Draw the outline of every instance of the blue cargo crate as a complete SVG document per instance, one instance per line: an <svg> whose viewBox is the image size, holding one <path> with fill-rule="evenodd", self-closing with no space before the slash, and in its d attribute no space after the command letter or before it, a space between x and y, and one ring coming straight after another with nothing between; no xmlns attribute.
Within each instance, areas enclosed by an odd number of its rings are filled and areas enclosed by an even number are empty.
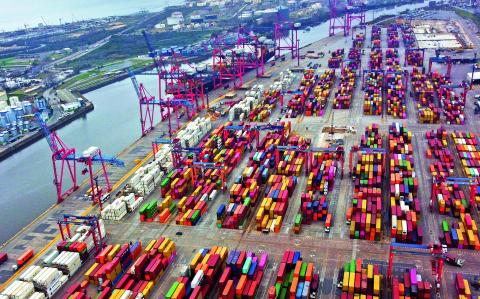
<svg viewBox="0 0 480 299"><path fill-rule="evenodd" d="M301 255L302 254L298 251L295 251L294 254L292 262L294 264L296 264L299 259L300 259Z"/></svg>

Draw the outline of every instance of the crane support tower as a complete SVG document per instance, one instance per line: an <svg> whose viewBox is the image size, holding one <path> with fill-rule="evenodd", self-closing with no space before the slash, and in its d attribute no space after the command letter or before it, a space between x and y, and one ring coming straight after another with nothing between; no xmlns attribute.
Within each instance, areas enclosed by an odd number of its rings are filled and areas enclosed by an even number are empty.
<svg viewBox="0 0 480 299"><path fill-rule="evenodd" d="M297 66L299 66L300 52L300 41L298 37L298 31L301 27L301 23L295 23L290 21L282 20L281 16L277 14L277 19L274 25L274 31L275 53L275 59L278 59L282 57L284 51L290 52L292 59L297 59Z"/></svg>
<svg viewBox="0 0 480 299"><path fill-rule="evenodd" d="M265 37L259 37L252 32L248 32L248 31L243 25L239 25L237 33L237 43L236 48L241 49L240 54L243 56L240 61L243 63L242 69L247 70L255 70L256 76L257 78L263 76L265 71L264 64L264 59L266 51L266 45L264 45Z"/></svg>
<svg viewBox="0 0 480 299"><path fill-rule="evenodd" d="M76 162L83 163L86 167L82 172L84 175L88 173L90 177L91 194L92 204L99 203L101 209L102 202L101 199L102 195L111 191L111 188L106 170L106 163L116 166L124 166L124 162L116 158L103 155L100 148L92 146L83 152L80 156L76 155L76 149L68 147L55 132L51 132L42 117L40 113L36 113L35 117L52 152L52 161L54 173L54 185L56 186L57 198L57 203L61 203L65 198L78 188L76 176ZM93 170L93 164L100 164L106 186L105 188L98 188L98 180ZM72 181L72 186L65 191L63 188L63 179L64 175L68 175Z"/></svg>
<svg viewBox="0 0 480 299"><path fill-rule="evenodd" d="M236 47L237 43L237 36L234 37L228 33L224 35L218 34L213 34L211 40L213 41L212 66L214 73L213 79L214 85L213 83L214 88L218 88L222 86L225 81L233 81L233 88L236 89L240 88L243 84L243 77L245 70L244 71L243 57L239 53L243 51Z"/></svg>
<svg viewBox="0 0 480 299"><path fill-rule="evenodd" d="M358 21L358 25L363 26L365 26L365 16L366 10L365 3L362 2L364 1L358 0L348 0L347 5L346 15L346 19L347 23L346 28L347 31L345 36L348 35L351 29L353 33L353 23L354 21Z"/></svg>
<svg viewBox="0 0 480 299"><path fill-rule="evenodd" d="M66 239L63 226L64 226L69 240L72 238L70 227L70 225L85 226L89 227L87 234L91 235L94 243L96 253L99 253L105 245L103 239L104 241L105 236L102 232L100 222L97 216L77 216L73 215L65 214L62 220L57 221L60 231L61 236L63 241L66 241Z"/></svg>
<svg viewBox="0 0 480 299"><path fill-rule="evenodd" d="M348 21L347 16L346 14L342 15L338 15L337 8L338 0L329 0L330 11L329 28L329 36L332 36L336 34L336 29L343 31L344 36L348 36Z"/></svg>

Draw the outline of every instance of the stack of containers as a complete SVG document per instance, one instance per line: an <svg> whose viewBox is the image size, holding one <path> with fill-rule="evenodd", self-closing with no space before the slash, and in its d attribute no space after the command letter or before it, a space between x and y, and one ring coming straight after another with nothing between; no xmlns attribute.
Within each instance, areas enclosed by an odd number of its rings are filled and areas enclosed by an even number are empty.
<svg viewBox="0 0 480 299"><path fill-rule="evenodd" d="M363 33L359 33L358 35L357 33L353 42L353 47L360 49L363 48L365 40L365 35Z"/></svg>
<svg viewBox="0 0 480 299"><path fill-rule="evenodd" d="M304 107L303 107L305 99L309 98L316 84L318 77L313 69L308 69L304 71L304 73L298 91L294 95L292 99L290 99L287 105L288 109L286 116L289 117L294 118L298 115L302 113Z"/></svg>
<svg viewBox="0 0 480 299"><path fill-rule="evenodd" d="M411 50L407 52L406 60L407 64L407 65L417 67L423 67L423 52L418 50Z"/></svg>
<svg viewBox="0 0 480 299"><path fill-rule="evenodd" d="M451 135L458 153L459 158L464 172L467 177L479 177L480 159L480 150L477 146L478 142L475 135L469 132L453 132ZM477 186L475 197L475 204L480 208L480 186Z"/></svg>
<svg viewBox="0 0 480 299"><path fill-rule="evenodd" d="M220 126L216 129L204 140L198 146L203 149L199 155L201 162L220 164L218 165L223 165L223 176L225 180L240 161L244 153L244 150L251 141L250 131L246 128L236 131L226 131L224 128L231 125L230 121L224 125ZM177 204L179 212L176 218L176 224L191 226L196 225L203 215L205 214L208 207L207 203L215 198L219 190L222 186L222 170L216 169L208 169L203 172L203 177L198 177L194 187L194 191L188 196L183 197ZM198 171L199 176L202 171Z"/></svg>
<svg viewBox="0 0 480 299"><path fill-rule="evenodd" d="M387 73L385 76L386 87L387 99L387 114L397 118L403 119L407 118L406 98L405 93L405 87L403 82L402 75L397 73Z"/></svg>
<svg viewBox="0 0 480 299"><path fill-rule="evenodd" d="M369 115L382 115L383 99L382 91L383 85L383 73L379 72L368 72L365 77L365 85L364 106L363 110L364 114Z"/></svg>
<svg viewBox="0 0 480 299"><path fill-rule="evenodd" d="M344 54L344 49L337 49L331 53L331 58L329 58L328 63L328 67L331 68L339 68L341 64Z"/></svg>
<svg viewBox="0 0 480 299"><path fill-rule="evenodd" d="M390 211L392 223L391 232L391 237L396 242L421 244L423 239L423 231L421 227L418 223L420 219L421 208L419 199L417 198L418 180L414 168L414 162L412 142L412 133L400 123L393 123L389 128L390 177Z"/></svg>
<svg viewBox="0 0 480 299"><path fill-rule="evenodd" d="M266 185L270 174L274 172L275 166L275 158L274 154L276 146L284 144L286 140L284 134L268 132L266 136L261 140L256 151L250 154L249 161L247 165L244 169L241 176L236 179L229 192L230 196L228 204L221 204L217 210L217 226L222 228L241 229L252 212L255 209L256 203ZM284 123L284 132L289 133L290 123Z"/></svg>
<svg viewBox="0 0 480 299"><path fill-rule="evenodd" d="M476 222L472 218L471 214L467 213L461 213L460 216L460 221L454 219L449 226L447 219L442 221L442 231L439 237L441 242L451 248L455 248L476 250L480 250L480 246L478 230Z"/></svg>
<svg viewBox="0 0 480 299"><path fill-rule="evenodd" d="M158 203L157 200L153 199L146 203L139 209L140 221L145 222L151 222L155 219L158 214L158 206L157 208Z"/></svg>
<svg viewBox="0 0 480 299"><path fill-rule="evenodd" d="M352 211L349 237L355 239L380 240L381 232L382 191L385 157L380 153L360 153L359 151L357 164L353 170L354 186L354 197L352 201ZM361 146L371 148L383 148L382 138L379 132L379 128L377 124L373 124L366 128L365 133L362 137Z"/></svg>
<svg viewBox="0 0 480 299"><path fill-rule="evenodd" d="M341 75L339 84L335 93L335 96L333 104L333 109L349 109L351 102L353 94L354 89L356 85L355 80L356 82L356 72L348 67L344 67L342 71L342 75Z"/></svg>
<svg viewBox="0 0 480 299"><path fill-rule="evenodd" d="M383 275L381 274L379 265L367 264L364 265L362 259L358 259L345 263L343 270L343 281L341 297L342 299L353 298L368 298L377 299L382 298L381 292L384 288L383 283Z"/></svg>
<svg viewBox="0 0 480 299"><path fill-rule="evenodd" d="M369 66L370 70L382 71L383 61L383 53L381 49L379 48L375 48L371 50L370 57Z"/></svg>
<svg viewBox="0 0 480 299"><path fill-rule="evenodd" d="M426 153L426 157L430 159L434 158L438 161L431 163L429 169L431 174L433 178L438 177L445 177L452 176L454 172L454 159L453 155L449 149L447 140L448 134L444 128L439 128L435 131L426 131L426 138L428 143L428 147Z"/></svg>
<svg viewBox="0 0 480 299"><path fill-rule="evenodd" d="M460 217L463 213L471 211L470 210L469 202L465 194L461 189L459 185L455 184L452 185L441 182L434 195L437 199L440 214L444 214L449 215L456 217Z"/></svg>
<svg viewBox="0 0 480 299"><path fill-rule="evenodd" d="M480 169L480 147L478 147L478 142L475 134L468 132L460 132L454 131L451 135L454 141L455 146L457 150L459 158L465 174L468 177L480 177L479 167Z"/></svg>
<svg viewBox="0 0 480 299"><path fill-rule="evenodd" d="M315 270L313 263L308 263L302 260L301 253L298 251L285 251L278 268L275 284L269 287L268 292L268 299L283 298L310 298L310 292L317 292L317 290L313 289L313 284L312 282Z"/></svg>
<svg viewBox="0 0 480 299"><path fill-rule="evenodd" d="M396 24L390 24L387 28L387 43L389 48L398 48L399 46L399 38Z"/></svg>
<svg viewBox="0 0 480 299"><path fill-rule="evenodd" d="M170 196L174 199L179 199L186 195L191 186L191 181L193 173L192 169L188 168L181 169L175 169L169 172L160 183L161 190L161 194L162 198L166 198L166 197Z"/></svg>
<svg viewBox="0 0 480 299"><path fill-rule="evenodd" d="M297 183L297 177L293 176L275 175L271 174L267 182L267 186L265 192L265 196L262 201L259 209L256 214L257 230L267 232L271 231L277 233L279 232L288 207L289 199L292 195Z"/></svg>
<svg viewBox="0 0 480 299"><path fill-rule="evenodd" d="M165 223L169 217L169 216L173 214L177 207L177 203L174 202L172 197L169 195L166 197L159 203L157 208L159 213L159 222L161 223ZM181 202L181 199L180 201L177 202Z"/></svg>
<svg viewBox="0 0 480 299"><path fill-rule="evenodd" d="M372 26L371 37L371 47L374 48L380 48L381 46L381 27L374 25Z"/></svg>
<svg viewBox="0 0 480 299"><path fill-rule="evenodd" d="M272 110L275 108L276 104L279 100L282 95L281 82L275 82L269 90L265 91L264 99L258 104L253 107L249 115L249 121L256 121L260 122L264 121L268 119L270 115Z"/></svg>
<svg viewBox="0 0 480 299"><path fill-rule="evenodd" d="M322 74L321 74L316 84L312 94L308 98L305 104L305 116L311 116L313 115L318 116L322 116L328 100L329 96L334 83L335 77L335 70L327 70Z"/></svg>
<svg viewBox="0 0 480 299"><path fill-rule="evenodd" d="M326 195L333 190L335 178L337 171L336 159L335 154L331 153L312 153L311 170L308 177L306 189L307 189L307 192L312 192L314 193L318 191L322 194Z"/></svg>
<svg viewBox="0 0 480 299"><path fill-rule="evenodd" d="M464 111L465 107L465 103L462 96L460 96L451 88L440 87L439 91L439 95L442 106L444 110L444 114L446 119L447 124L458 124L463 125L465 122L465 115Z"/></svg>
<svg viewBox="0 0 480 299"><path fill-rule="evenodd" d="M418 273L416 268L412 268L406 270L403 274L398 276L394 275L392 279L392 298L407 298L430 299L432 295L432 286L430 282L424 280L420 274Z"/></svg>
<svg viewBox="0 0 480 299"><path fill-rule="evenodd" d="M350 49L348 55L348 59L353 61L359 63L361 59L361 53L360 48L353 47L351 48ZM357 67L358 69L358 66Z"/></svg>
<svg viewBox="0 0 480 299"><path fill-rule="evenodd" d="M412 47L415 44L416 40L415 35L412 28L408 25L404 25L402 28L402 35L405 47L406 48Z"/></svg>
<svg viewBox="0 0 480 299"><path fill-rule="evenodd" d="M101 264L105 259L102 255L96 257L96 262L84 276L90 282L96 285L101 282L103 289L99 296L105 296L103 298L122 298L128 294L128 298L143 298L147 298L153 290L156 282L164 273L167 268L173 261L176 255L176 249L175 244L170 238L162 237L157 240L151 240L145 248L142 254L142 244L138 242L131 246L127 244L120 246L118 244L110 249L105 255L108 260ZM118 247L117 253L111 258L112 254Z"/></svg>
<svg viewBox="0 0 480 299"><path fill-rule="evenodd" d="M388 48L386 51L386 65L388 66L387 70L392 71L400 71L401 69L399 57L398 53L398 49L394 48Z"/></svg>
<svg viewBox="0 0 480 299"><path fill-rule="evenodd" d="M10 285L8 285L0 295L1 298L15 299L17 298L21 299L25 299L32 298L33 295L34 297L35 292L35 288L33 283L31 282L27 282L18 280L14 280ZM44 297L39 297L42 298L46 298Z"/></svg>
<svg viewBox="0 0 480 299"><path fill-rule="evenodd" d="M326 232L329 232L332 222L332 215L328 213L329 202L326 197L329 192L333 190L333 189L337 167L335 154L331 153L312 153L311 170L308 176L306 190L307 191L301 194L301 204L299 209L299 213L295 216L294 227L294 233L300 233L302 223L303 224L310 224L315 221L325 221L325 226ZM318 190L320 194L316 194Z"/></svg>
<svg viewBox="0 0 480 299"><path fill-rule="evenodd" d="M264 252L259 258L252 252L248 252L235 250L231 251L226 261L226 265L223 271L220 275L219 283L218 298L224 299L233 298L241 298L252 299L256 297L258 289L261 283L266 265L268 261L268 255Z"/></svg>
<svg viewBox="0 0 480 299"><path fill-rule="evenodd" d="M313 221L314 222L320 221L325 222L325 227L328 233L331 226L332 219L332 215L328 213L329 206L329 202L324 195L313 194L312 191L308 193L301 193L301 202L300 209L299 213L295 216L294 227L294 233L300 233L302 223L303 224L311 225Z"/></svg>
<svg viewBox="0 0 480 299"><path fill-rule="evenodd" d="M414 67L411 74L411 78L413 91L416 99L417 99L419 108L418 115L420 123L436 123L440 121L441 110L435 103L434 92L435 88L434 84L430 78L425 75L420 73L418 69Z"/></svg>
<svg viewBox="0 0 480 299"><path fill-rule="evenodd" d="M472 298L472 294L470 286L468 279L465 279L461 273L457 273L455 276L455 288L457 292L458 298L459 299L468 299Z"/></svg>
<svg viewBox="0 0 480 299"><path fill-rule="evenodd" d="M238 119L240 121L244 121L250 114L252 109L256 106L263 102L264 98L264 85L254 85L249 91L245 92L245 97L240 101L231 107L229 111L229 121L233 121Z"/></svg>
<svg viewBox="0 0 480 299"><path fill-rule="evenodd" d="M163 179L168 172L173 169L172 158L171 152L172 148L170 145L162 145L155 154L155 160L151 162L147 165L138 169L134 174L130 180L130 185L136 193L144 198L151 194L155 188ZM212 127L210 119L206 117L199 117L187 124L186 127L179 131L176 137L179 141L182 147L194 147L198 142Z"/></svg>
<svg viewBox="0 0 480 299"><path fill-rule="evenodd" d="M210 249L205 248L200 250L194 256L189 265L183 272L181 276L172 284L165 297L168 299L175 298L179 299L188 298L206 298L210 295L216 298L255 298L259 286L263 277L263 272L268 262L268 258L267 254L262 254L259 258L252 252L248 252L235 250L229 253L227 247L219 247L215 246ZM211 289L218 281L218 290Z"/></svg>
<svg viewBox="0 0 480 299"><path fill-rule="evenodd" d="M277 160L277 174L289 176L301 176L302 168L305 162L306 157L306 153L290 150L292 151L284 151L282 156L278 162Z"/></svg>

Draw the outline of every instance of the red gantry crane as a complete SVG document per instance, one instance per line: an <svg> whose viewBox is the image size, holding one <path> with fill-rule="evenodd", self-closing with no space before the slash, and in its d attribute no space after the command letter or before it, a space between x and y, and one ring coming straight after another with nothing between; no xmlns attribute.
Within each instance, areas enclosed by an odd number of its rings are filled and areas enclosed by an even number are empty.
<svg viewBox="0 0 480 299"><path fill-rule="evenodd" d="M393 266L393 261L395 254L405 254L426 256L430 256L432 259L431 263L432 267L431 268L435 283L435 288L438 295L441 287L441 282L443 270L443 265L445 257L446 249L440 244L432 244L427 246L425 245L412 244L396 243L392 242L390 245L389 256L389 262L387 275L388 281L392 282L393 272L392 274Z"/></svg>
<svg viewBox="0 0 480 299"><path fill-rule="evenodd" d="M298 31L302 25L299 23L295 23L290 21L282 20L280 16L281 15L277 15L277 19L274 25L274 31L275 53L275 59L279 59L283 55L283 51L291 52L291 58L293 59L297 58L297 66L299 66L300 52L300 41L298 37Z"/></svg>
<svg viewBox="0 0 480 299"><path fill-rule="evenodd" d="M57 203L61 203L65 198L73 192L78 189L76 173L76 163L79 162L85 164L85 169L82 170L82 174L89 174L89 178L91 189L91 196L92 204L99 203L102 209L102 199L103 194L110 192L111 188L106 169L106 163L116 166L124 166L123 162L115 157L111 157L103 155L101 149L93 146L82 152L82 155L76 155L76 148L69 148L60 138L55 132L51 132L42 117L40 113L36 113L35 116L37 121L52 152L52 161L54 173L54 185L56 186L57 198ZM98 187L98 179L96 175L93 171L93 164L100 164L103 176L106 184L105 188ZM72 186L65 191L63 188L64 183L63 179L64 175L68 175L72 182Z"/></svg>
<svg viewBox="0 0 480 299"><path fill-rule="evenodd" d="M70 227L72 225L82 226L84 225L89 227L88 234L91 235L94 243L96 253L99 253L105 245L103 240L105 236L102 233L99 220L97 216L77 216L73 215L65 214L62 220L57 221L60 231L61 236L63 241L66 241L63 225L65 227L69 241L72 237Z"/></svg>

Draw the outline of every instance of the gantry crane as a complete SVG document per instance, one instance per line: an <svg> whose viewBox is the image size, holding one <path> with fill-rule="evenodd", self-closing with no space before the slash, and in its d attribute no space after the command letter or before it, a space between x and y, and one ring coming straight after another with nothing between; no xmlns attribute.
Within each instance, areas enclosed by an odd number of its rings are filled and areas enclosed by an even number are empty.
<svg viewBox="0 0 480 299"><path fill-rule="evenodd" d="M431 266L432 274L434 278L435 284L435 288L438 295L440 289L443 270L443 265L445 257L445 249L442 245L438 244L425 245L413 244L408 244L391 242L389 249L389 262L387 276L389 282L393 281L392 280L393 260L395 254L408 254L415 255L428 256L432 257Z"/></svg>
<svg viewBox="0 0 480 299"><path fill-rule="evenodd" d="M406 65L408 64L407 59L409 53L414 53L418 55L421 53L421 61L416 64L413 66L422 67L424 66L425 48L406 48L405 51L404 67L408 66Z"/></svg>
<svg viewBox="0 0 480 299"><path fill-rule="evenodd" d="M464 185L469 186L470 196L469 201L472 208L475 202L476 193L478 182L477 178L466 178L446 177L442 177L438 176L433 178L432 187L431 197L430 202L430 210L433 211L434 201L438 191L441 184L452 185Z"/></svg>
<svg viewBox="0 0 480 299"><path fill-rule="evenodd" d="M438 89L439 95L440 97L445 96L445 93L447 89L463 89L463 91L461 95L464 103L466 104L467 92L468 94L469 88L469 84L465 82L460 83L462 84L451 84L441 85L439 91Z"/></svg>
<svg viewBox="0 0 480 299"><path fill-rule="evenodd" d="M224 191L226 186L225 185L225 166L223 163L203 162L193 162L193 163L190 167L194 168L193 169L192 181L192 185L195 186L197 178L197 174L196 169L198 168L203 170L206 169L210 169L219 170L220 172L221 186L221 190Z"/></svg>
<svg viewBox="0 0 480 299"><path fill-rule="evenodd" d="M57 203L61 203L65 198L78 188L76 174L76 162L84 163L86 167L81 174L89 174L90 178L91 194L92 204L99 203L101 209L102 205L101 198L103 193L111 192L111 188L107 173L105 163L116 166L124 166L124 162L114 157L102 155L100 148L96 147L91 147L86 150L80 155L76 155L76 149L68 147L55 132L51 132L42 117L40 113L36 113L35 117L52 152L52 161L54 173L54 185L56 186L57 198ZM93 164L101 164L102 170L106 185L106 188L99 188L97 178L94 173L92 167ZM67 171L73 185L65 191L63 191L63 177Z"/></svg>
<svg viewBox="0 0 480 299"><path fill-rule="evenodd" d="M73 238L72 237L70 227L70 225L76 225L80 226L84 225L89 227L88 234L92 236L96 252L99 253L105 245L103 239L104 241L105 236L102 231L98 217L94 215L92 216L77 216L68 214L64 214L62 220L58 220L57 223L59 227L61 236L63 241L66 241L63 225L65 227L69 239Z"/></svg>
<svg viewBox="0 0 480 299"><path fill-rule="evenodd" d="M154 128L155 122L155 107L159 106L162 112L166 107L167 113L165 116L161 112L162 120L168 117L169 136L171 137L173 133L171 121L171 109L175 110L175 116L178 130L180 127L180 123L178 115L178 107L185 107L188 119L191 119L194 114L193 104L187 99L175 98L167 98L164 100L159 100L150 94L143 85L137 81L135 73L129 72L130 77L133 85L138 97L140 110L140 119L142 132L142 136L146 135L150 131Z"/></svg>
<svg viewBox="0 0 480 299"><path fill-rule="evenodd" d="M201 148L184 148L182 147L178 138L172 139L160 138L156 138L152 143L153 154L155 160L155 156L158 151L159 145L164 144L172 146L171 152L172 156L172 163L175 168L180 167L182 163L182 153L192 153L198 156L202 150Z"/></svg>
<svg viewBox="0 0 480 299"><path fill-rule="evenodd" d="M441 56L443 57L438 56L436 57L430 57L429 61L428 70L428 74L431 74L432 66L433 63L441 63L441 64L445 63L447 64L447 68L446 77L449 78L450 78L452 66L452 60L450 56Z"/></svg>
<svg viewBox="0 0 480 299"><path fill-rule="evenodd" d="M353 178L353 157L354 153L361 152L359 153L366 154L380 154L384 156L383 163L383 168L385 168L386 158L386 150L382 148L370 148L366 147L352 146L349 157L349 173Z"/></svg>
<svg viewBox="0 0 480 299"><path fill-rule="evenodd" d="M300 41L298 37L298 31L302 25L300 23L296 23L289 21L283 20L277 13L277 18L274 27L275 56L275 59L279 59L282 55L282 51L290 51L292 60L293 59L297 58L297 66L299 66L300 52Z"/></svg>

